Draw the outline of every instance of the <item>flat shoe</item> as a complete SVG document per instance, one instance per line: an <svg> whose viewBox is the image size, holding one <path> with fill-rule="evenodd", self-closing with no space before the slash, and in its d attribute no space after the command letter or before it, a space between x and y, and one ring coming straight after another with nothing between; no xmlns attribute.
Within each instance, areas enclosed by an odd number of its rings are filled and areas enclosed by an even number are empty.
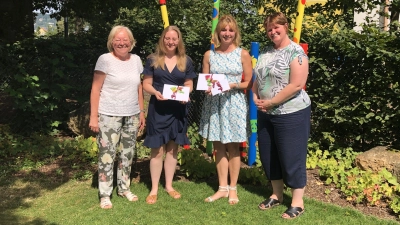
<svg viewBox="0 0 400 225"><path fill-rule="evenodd" d="M261 210L265 210L270 209L281 204L281 202L279 200L271 198L267 199L262 202L258 205L258 208Z"/></svg>
<svg viewBox="0 0 400 225"><path fill-rule="evenodd" d="M149 204L155 204L157 200L157 195L150 195L146 197L146 203Z"/></svg>
<svg viewBox="0 0 400 225"><path fill-rule="evenodd" d="M129 199L127 200L133 202L138 200L138 196L137 196L130 191L125 191L127 192L120 192L117 194L121 197L125 197L123 198Z"/></svg>
<svg viewBox="0 0 400 225"><path fill-rule="evenodd" d="M223 196L219 198L222 198L227 198L229 195L229 186L219 186L219 188L217 192L225 192L227 193ZM205 201L206 202L213 202L218 199L220 199L218 198L214 199L213 200L212 196L210 196L206 198ZM214 196L216 194L215 192Z"/></svg>
<svg viewBox="0 0 400 225"><path fill-rule="evenodd" d="M100 199L100 207L103 209L110 209L112 208L112 204L109 197L104 197Z"/></svg>
<svg viewBox="0 0 400 225"><path fill-rule="evenodd" d="M175 199L177 199L181 198L181 194L178 192L174 190L172 191L167 192L169 191L166 192L170 195L168 196L170 196Z"/></svg>
<svg viewBox="0 0 400 225"><path fill-rule="evenodd" d="M302 214L303 214L305 209L304 209L300 207L291 207L293 206L289 207L282 215L282 218L285 219L292 219L296 218ZM284 217L285 214L289 216L290 217Z"/></svg>
<svg viewBox="0 0 400 225"><path fill-rule="evenodd" d="M229 204L232 205L238 204L239 200L238 198L229 198L228 201ZM231 190L236 192L236 196L237 194L237 190L236 186L232 187L229 186L229 191L231 191Z"/></svg>

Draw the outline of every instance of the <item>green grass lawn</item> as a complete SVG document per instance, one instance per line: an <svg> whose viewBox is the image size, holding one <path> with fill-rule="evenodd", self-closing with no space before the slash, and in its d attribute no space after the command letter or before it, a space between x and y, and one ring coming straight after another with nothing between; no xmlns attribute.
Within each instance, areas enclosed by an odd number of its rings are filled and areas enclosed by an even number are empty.
<svg viewBox="0 0 400 225"><path fill-rule="evenodd" d="M92 184L92 180L82 181L70 180L66 182L59 182L42 176L34 178L23 178L0 181L0 196L2 204L0 206L0 224L8 225L17 224L28 224L35 225L50 224L54 225L69 224L73 225L82 224L88 225L97 224L132 224L145 225L150 224L155 225L160 224L197 224L202 225L241 224L245 225L250 224L308 224L312 225L323 224L399 224L395 221L382 220L372 217L366 216L357 211L315 201L311 199L305 199L305 213L295 220L285 220L279 217L290 203L289 193L285 194L286 199L283 205L274 208L263 212L257 208L258 203L270 194L270 190L259 186L244 185L238 186L239 205L230 206L227 199L221 199L212 203L207 203L203 200L217 189L217 183L176 181L173 186L182 193L182 198L177 200L173 199L160 187L157 204L151 205L146 204L145 199L150 189L148 181L131 184L131 191L139 196L139 201L132 203L115 195L112 199L113 209L107 210L100 209L97 196L98 190Z"/></svg>

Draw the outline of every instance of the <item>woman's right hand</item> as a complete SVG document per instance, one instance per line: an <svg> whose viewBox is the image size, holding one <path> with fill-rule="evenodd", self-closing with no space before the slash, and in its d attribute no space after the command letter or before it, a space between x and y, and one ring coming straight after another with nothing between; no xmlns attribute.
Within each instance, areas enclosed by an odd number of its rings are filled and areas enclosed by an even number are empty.
<svg viewBox="0 0 400 225"><path fill-rule="evenodd" d="M210 85L206 91L205 89L205 93L208 95L212 95L211 88L211 87Z"/></svg>
<svg viewBox="0 0 400 225"><path fill-rule="evenodd" d="M253 101L256 106L258 106L260 104L260 100L257 94L253 92Z"/></svg>
<svg viewBox="0 0 400 225"><path fill-rule="evenodd" d="M167 100L169 99L165 99L162 94L158 91L157 90L154 94L157 99L158 100L162 101Z"/></svg>
<svg viewBox="0 0 400 225"><path fill-rule="evenodd" d="M96 133L100 132L99 131L98 118L96 117L90 117L89 127L90 129L91 130Z"/></svg>

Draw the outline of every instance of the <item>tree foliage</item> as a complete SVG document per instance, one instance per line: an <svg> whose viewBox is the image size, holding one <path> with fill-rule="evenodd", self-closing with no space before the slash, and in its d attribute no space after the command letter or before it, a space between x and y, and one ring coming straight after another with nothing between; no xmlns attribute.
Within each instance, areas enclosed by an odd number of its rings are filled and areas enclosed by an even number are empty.
<svg viewBox="0 0 400 225"><path fill-rule="evenodd" d="M338 31L333 33L327 30L317 30L313 35L310 51L312 69L308 90L312 97L313 103L313 116L314 128L318 131L314 137L330 147L339 146L350 146L360 150L365 150L378 145L399 145L399 141L397 131L400 127L399 94L400 90L399 86L400 80L396 74L397 66L400 61L400 54L399 47L400 41L398 32L392 33L379 31L376 27L364 26L364 32L360 34L345 28L346 24L339 24Z"/></svg>
<svg viewBox="0 0 400 225"><path fill-rule="evenodd" d="M353 31L354 24L352 18L353 12L367 11L381 3L377 1L356 1L332 0L323 5L316 4L306 9L301 41L309 44L310 72L307 89L312 99L312 140L327 148L350 147L362 151L377 145L393 145L399 149L400 143L397 133L400 127L399 88L399 77L395 75L400 62L400 37L397 23L392 23L390 32L382 32L377 24L367 21L360 33ZM89 99L90 84L94 66L98 56L107 51L106 44L108 34L112 26L120 24L130 27L138 41L134 50L143 60L152 52L163 29L158 1L101 1L97 0L79 1L34 0L34 8L45 12L52 8L58 11L53 15L57 18L67 15L75 15L91 25L88 31L76 33L67 38L57 36L47 39L34 40L28 39L14 45L0 46L2 67L1 75L10 77L4 86L7 94L13 98L15 103L17 127L29 127L33 130L49 129L60 123L64 124L70 110ZM210 48L212 13L212 1L195 0L191 1L177 0L168 0L167 5L170 24L176 25L181 29L188 54L195 62L197 72L201 71L201 60L204 53ZM242 32L242 46L249 50L251 41L258 41L262 47L269 44L261 25L265 16L275 9L285 12L293 25L296 17L297 0L280 0L267 5L267 1L245 0L225 0L220 3L220 15L231 14L237 19ZM399 1L393 0L391 6L395 11ZM265 7L262 15L258 13L261 6ZM73 100L74 104L66 104L66 100ZM200 99L201 95L193 96L193 100ZM198 100L194 111L199 111Z"/></svg>
<svg viewBox="0 0 400 225"><path fill-rule="evenodd" d="M400 43L398 23L392 21L390 32L383 32L377 23L369 20L368 14L361 32L355 32L353 23L345 20L346 16L342 16L336 12L344 3L349 4L347 1L338 1L337 5L329 1L326 5L317 5L309 10L317 10L325 12L317 16L314 23L303 30L302 40L308 43L311 69L307 90L312 97L313 105L313 139L330 149L340 147L352 147L357 150L363 151L379 145L391 145L399 147L400 143L397 133L400 123L399 94L400 90L399 86L400 80L396 73L396 67L400 59L399 47ZM380 1L372 1L366 2L356 1L349 5L349 11L360 12L367 12L379 5Z"/></svg>
<svg viewBox="0 0 400 225"><path fill-rule="evenodd" d="M87 100L90 93L90 87L94 64L96 59L107 47L99 48L100 44L95 42L99 40L87 38L83 39L71 38L67 39L56 37L45 39L28 39L11 45L1 46L0 51L0 68L1 80L9 80L3 84L0 90L0 96L4 99L11 98L13 103L13 109L10 123L14 131L24 134L29 134L32 132L39 132L48 133L56 129L65 129L66 122L68 118L68 113L77 107L79 103Z"/></svg>
<svg viewBox="0 0 400 225"><path fill-rule="evenodd" d="M0 42L4 42L11 43L21 40L25 38L29 38L33 37L33 31L34 33L33 25L34 21L33 16L32 0L22 0L18 1L8 0L2 0L0 3Z"/></svg>
<svg viewBox="0 0 400 225"><path fill-rule="evenodd" d="M212 1L194 1L172 0L167 2L169 22L172 25L176 25L181 29L188 55L190 55L197 65L200 66L202 56L210 47L212 15ZM163 29L162 21L158 1L151 1L154 3L145 7L136 7L132 9L124 8L120 10L119 18L114 22L117 24L123 24L131 28L138 42L137 47L135 51L144 57L153 52L154 48ZM225 14L232 14L237 20L241 29L242 34L243 47L249 49L251 41L259 41L264 42L266 36L259 31L259 26L264 16L257 14L258 8L257 3L250 1L230 0L232 1L221 1L220 9L220 15ZM196 9L209 9L207 10L194 10Z"/></svg>
<svg viewBox="0 0 400 225"><path fill-rule="evenodd" d="M73 14L82 18L91 25L87 32L79 32L68 38L60 36L37 40L27 39L13 45L3 46L5 53L2 68L8 68L0 74L8 75L13 74L12 79L6 84L5 93L14 100L15 117L13 121L13 129L28 133L34 130L39 130L46 132L54 128L60 128L59 124L65 124L68 117L68 112L75 106L89 98L90 82L93 72L94 64L100 54L106 52L106 44L109 31L115 24L122 24L131 28L138 43L134 50L143 60L152 52L163 29L158 1L106 1L80 1L70 0L66 1L44 0L34 1L34 8L44 13L53 13L53 17L58 18ZM196 70L200 72L201 58L205 51L210 48L212 3L198 0L190 2L181 0L170 0L168 4L169 20L171 24L178 25L183 33L188 55L191 56L197 66ZM244 26L248 35L243 35L243 43L246 49L251 41L264 38L263 34L257 31L260 17L257 13L257 7L251 1L243 5L244 1L230 1L231 5L227 3L221 5L222 13L233 13L239 22L240 27ZM15 65L9 69L6 65ZM205 8L210 10L195 10ZM76 104L67 103L72 101Z"/></svg>

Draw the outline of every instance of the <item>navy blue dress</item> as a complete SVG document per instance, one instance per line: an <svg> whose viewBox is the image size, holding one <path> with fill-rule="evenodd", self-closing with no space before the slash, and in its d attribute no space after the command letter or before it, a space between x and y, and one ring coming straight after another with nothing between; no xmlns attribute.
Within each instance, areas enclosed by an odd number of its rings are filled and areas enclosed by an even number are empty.
<svg viewBox="0 0 400 225"><path fill-rule="evenodd" d="M153 94L150 99L146 124L147 131L145 140L144 141L144 145L150 148L157 148L164 144L166 144L171 140L180 145L184 145L191 144L187 136L188 123L187 116L187 104L182 104L178 101L172 100L158 101L156 97ZM164 84L183 86L186 79L192 79L197 76L194 70L193 64L191 59L187 57L186 71L182 72L175 66L170 74L165 64L165 70L159 68L155 69L151 65L152 59L148 58L144 69L143 74L149 76L153 76L153 87L162 94Z"/></svg>

